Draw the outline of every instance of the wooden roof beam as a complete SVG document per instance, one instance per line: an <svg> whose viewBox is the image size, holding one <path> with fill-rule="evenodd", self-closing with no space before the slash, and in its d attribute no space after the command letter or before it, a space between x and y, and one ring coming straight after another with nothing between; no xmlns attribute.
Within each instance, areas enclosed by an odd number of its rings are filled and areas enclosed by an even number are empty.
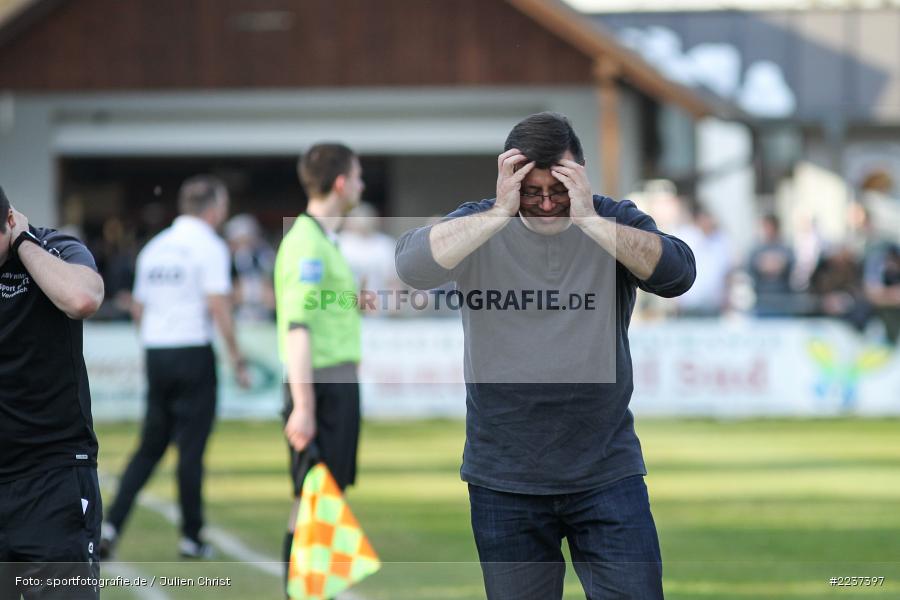
<svg viewBox="0 0 900 600"><path fill-rule="evenodd" d="M600 67L595 68L595 78L609 61L621 69L619 77L654 98L678 105L696 119L724 112L721 106L715 106L687 87L670 80L636 53L620 44L615 38L613 33L602 28L559 0L506 0L513 6L532 18L542 26L595 60Z"/></svg>

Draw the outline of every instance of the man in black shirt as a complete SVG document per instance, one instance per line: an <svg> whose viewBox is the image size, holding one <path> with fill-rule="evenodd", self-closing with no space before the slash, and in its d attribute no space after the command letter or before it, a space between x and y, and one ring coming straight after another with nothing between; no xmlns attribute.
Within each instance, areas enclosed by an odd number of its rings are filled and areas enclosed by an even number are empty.
<svg viewBox="0 0 900 600"><path fill-rule="evenodd" d="M94 314L102 302L104 287L90 252L76 239L51 229L30 227L26 217L12 207L0 187L0 598L99 599L99 588L93 579L100 575L95 556L102 514L96 469L97 441L93 430L87 374L82 352L82 320ZM47 578L60 578L66 581L48 583Z"/></svg>

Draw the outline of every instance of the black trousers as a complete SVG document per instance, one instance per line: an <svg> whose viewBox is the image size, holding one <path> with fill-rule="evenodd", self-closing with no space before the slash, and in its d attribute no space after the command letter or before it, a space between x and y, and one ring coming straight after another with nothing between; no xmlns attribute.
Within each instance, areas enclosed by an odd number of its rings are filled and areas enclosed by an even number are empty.
<svg viewBox="0 0 900 600"><path fill-rule="evenodd" d="M26 600L95 600L99 598L99 564L94 556L99 541L102 507L95 466L74 466L57 468L10 482L0 483L0 597L4 600L19 600L23 595Z"/></svg>
<svg viewBox="0 0 900 600"><path fill-rule="evenodd" d="M214 354L210 346L164 349L151 349L146 352L148 391L146 413L139 447L131 459L122 477L118 494L109 512L108 521L121 532L137 495L147 481L171 442L177 445L179 456L177 474L183 535L196 540L203 525L202 488L204 451L215 420L217 383Z"/></svg>

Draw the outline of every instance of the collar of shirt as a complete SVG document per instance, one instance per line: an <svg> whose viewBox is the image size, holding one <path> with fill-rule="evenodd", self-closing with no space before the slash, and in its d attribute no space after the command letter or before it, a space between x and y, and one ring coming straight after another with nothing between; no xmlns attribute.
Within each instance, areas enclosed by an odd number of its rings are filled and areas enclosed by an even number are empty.
<svg viewBox="0 0 900 600"><path fill-rule="evenodd" d="M306 213L304 214L311 219L313 223L317 226L324 236L331 241L334 246L339 246L339 239L338 235L334 232L327 230L319 220L315 217Z"/></svg>
<svg viewBox="0 0 900 600"><path fill-rule="evenodd" d="M179 215L173 222L173 228L182 229L194 229L195 231L202 232L205 234L216 235L215 230L205 221L197 217L190 215Z"/></svg>

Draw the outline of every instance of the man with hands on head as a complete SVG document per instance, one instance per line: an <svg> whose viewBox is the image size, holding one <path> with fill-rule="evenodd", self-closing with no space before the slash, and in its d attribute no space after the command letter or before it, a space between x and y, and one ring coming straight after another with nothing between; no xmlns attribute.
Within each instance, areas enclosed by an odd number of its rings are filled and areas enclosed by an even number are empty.
<svg viewBox="0 0 900 600"><path fill-rule="evenodd" d="M640 281L649 278L660 259L662 248L659 235L608 220L603 213L598 212L584 165L576 162L571 151L567 149L557 163L549 164L545 163L533 173L536 163L515 147L498 156L497 200L483 211L475 211L475 206L466 205L464 214L451 213L450 217L482 214L485 218L447 221L431 229L430 238L436 262L447 269L452 269L494 234L506 227L509 221L492 217L520 217L524 225L533 231L546 235L561 233L571 225L576 225L608 252L614 256ZM634 204L628 203L635 212Z"/></svg>
<svg viewBox="0 0 900 600"><path fill-rule="evenodd" d="M668 298L685 292L695 280L694 256L685 243L658 230L653 220L629 202L592 194L581 143L566 116L539 112L514 126L498 159L496 198L463 204L440 223L406 232L397 243L396 259L399 276L411 286L428 290L453 280L463 296L479 291L495 297L493 309L462 303L467 403L466 438L461 476L469 486L472 525L488 599L561 599L565 566L560 544L565 537L587 598L662 599L662 570L658 539L643 478L646 472L629 405L634 382L627 333L638 288Z"/></svg>
<svg viewBox="0 0 900 600"><path fill-rule="evenodd" d="M93 429L89 384L82 352L82 321L96 312L104 298L104 285L89 250L75 238L52 229L30 226L27 217L13 207L0 187L0 599L30 598L75 600L99 598L99 587L84 585L46 586L47 578L95 578L100 574L95 552L99 539L102 508L96 466L98 445Z"/></svg>

